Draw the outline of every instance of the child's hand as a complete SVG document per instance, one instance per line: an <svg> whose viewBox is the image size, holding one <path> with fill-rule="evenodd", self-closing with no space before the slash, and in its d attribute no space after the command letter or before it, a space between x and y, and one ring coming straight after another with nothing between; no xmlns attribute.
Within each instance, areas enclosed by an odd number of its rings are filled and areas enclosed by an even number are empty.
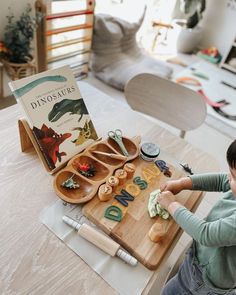
<svg viewBox="0 0 236 295"><path fill-rule="evenodd" d="M179 193L183 188L182 187L181 180L172 180L168 181L160 186L160 190L163 191L161 192L168 191L175 195Z"/></svg>
<svg viewBox="0 0 236 295"><path fill-rule="evenodd" d="M168 208L171 203L176 201L176 199L172 192L168 191L165 191L160 193L157 199L158 202L161 206L162 207L167 210L168 210Z"/></svg>
<svg viewBox="0 0 236 295"><path fill-rule="evenodd" d="M177 180L170 180L160 186L160 189L162 192L167 191L173 192L171 193L175 195L177 194L183 190L186 189L192 189L192 180L188 177L184 177Z"/></svg>

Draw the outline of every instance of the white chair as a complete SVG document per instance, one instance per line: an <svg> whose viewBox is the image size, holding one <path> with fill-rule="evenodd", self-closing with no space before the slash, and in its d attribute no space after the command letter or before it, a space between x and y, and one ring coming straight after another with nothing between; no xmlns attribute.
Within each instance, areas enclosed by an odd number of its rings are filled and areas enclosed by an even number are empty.
<svg viewBox="0 0 236 295"><path fill-rule="evenodd" d="M125 96L128 103L134 110L153 117L174 127L181 130L180 137L184 138L186 131L194 129L200 126L204 122L206 115L206 105L201 95L194 91L181 85L153 74L144 73L137 75L128 81L125 87Z"/></svg>

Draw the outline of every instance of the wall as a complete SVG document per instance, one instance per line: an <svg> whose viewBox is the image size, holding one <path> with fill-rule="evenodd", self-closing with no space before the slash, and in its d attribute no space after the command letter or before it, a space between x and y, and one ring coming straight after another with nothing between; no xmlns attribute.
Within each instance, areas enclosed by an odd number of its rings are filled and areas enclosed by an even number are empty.
<svg viewBox="0 0 236 295"><path fill-rule="evenodd" d="M2 40L4 32L4 29L7 23L7 19L6 16L9 15L10 15L9 8L10 7L13 14L15 15L16 19L19 17L24 10L27 4L27 3L31 4L32 8L34 7L35 0L1 0L0 19L0 40ZM9 77L4 73L4 86L3 84L4 90L4 96L7 96L11 94L11 92L8 86L8 82L10 81Z"/></svg>
<svg viewBox="0 0 236 295"><path fill-rule="evenodd" d="M206 0L207 4L207 8L203 15L203 19L201 24L204 29L203 34L203 38L201 43L201 47L216 46L223 55L226 54L233 41L236 36L236 0Z"/></svg>
<svg viewBox="0 0 236 295"><path fill-rule="evenodd" d="M6 16L10 14L9 12L9 8L10 6L11 10L17 18L24 10L27 3L30 3L33 8L34 6L34 0L1 0L0 19L0 40L2 39L4 31L4 28L7 22Z"/></svg>

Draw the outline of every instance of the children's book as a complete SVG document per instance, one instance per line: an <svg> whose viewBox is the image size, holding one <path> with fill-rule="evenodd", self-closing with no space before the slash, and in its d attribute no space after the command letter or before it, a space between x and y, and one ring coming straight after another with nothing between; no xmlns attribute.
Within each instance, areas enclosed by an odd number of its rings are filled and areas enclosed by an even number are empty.
<svg viewBox="0 0 236 295"><path fill-rule="evenodd" d="M50 171L55 170L67 162L70 158L83 150L94 141L98 138L98 136L78 87L72 71L69 66L65 66L47 71L22 79L10 82L9 85L18 103L22 106L28 123L46 161Z"/></svg>

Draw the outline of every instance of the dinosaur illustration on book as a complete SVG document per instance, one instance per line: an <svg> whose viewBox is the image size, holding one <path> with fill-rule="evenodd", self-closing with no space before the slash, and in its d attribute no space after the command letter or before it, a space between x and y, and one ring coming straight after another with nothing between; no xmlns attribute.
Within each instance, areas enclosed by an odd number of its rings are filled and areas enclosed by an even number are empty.
<svg viewBox="0 0 236 295"><path fill-rule="evenodd" d="M49 111L48 118L50 122L54 122L61 118L61 117L67 113L70 113L71 115L76 114L81 115L78 121L79 123L82 118L82 116L88 114L88 111L84 102L82 98L81 98L77 100L65 99L63 99L63 100L55 104L50 112Z"/></svg>
<svg viewBox="0 0 236 295"><path fill-rule="evenodd" d="M47 76L39 78L27 84L20 88L13 91L13 95L14 94L16 98L19 98L30 91L34 88L43 83L52 81L55 82L62 82L60 83L67 81L67 78L63 76L59 75L55 75L53 76Z"/></svg>
<svg viewBox="0 0 236 295"><path fill-rule="evenodd" d="M48 164L51 169L54 169L57 161L61 162L62 156L66 156L66 152L60 152L59 149L60 144L62 143L73 134L70 133L58 134L51 128L48 128L44 123L41 128L42 129L38 129L38 128L34 126L33 129L33 133L35 136L44 154L47 159Z"/></svg>
<svg viewBox="0 0 236 295"><path fill-rule="evenodd" d="M93 124L91 120L86 120L86 121L83 127L79 127L72 129L75 130L79 130L80 132L78 138L72 141L74 143L77 145L81 145L82 144L89 139L93 139L94 140L98 139L98 136L96 132Z"/></svg>

